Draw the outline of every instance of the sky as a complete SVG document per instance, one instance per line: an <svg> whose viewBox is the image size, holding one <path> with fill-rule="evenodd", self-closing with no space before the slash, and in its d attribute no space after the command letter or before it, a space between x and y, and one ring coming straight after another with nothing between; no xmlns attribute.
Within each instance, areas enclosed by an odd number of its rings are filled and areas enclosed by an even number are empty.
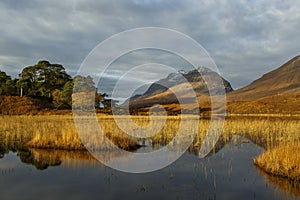
<svg viewBox="0 0 300 200"><path fill-rule="evenodd" d="M150 27L158 27L172 29L187 35L200 44L208 53L217 66L221 75L231 83L234 89L242 87L250 83L264 74L278 67L295 56L300 54L300 1L288 0L247 0L236 1L226 0L219 1L209 0L104 0L97 1L87 0L83 1L77 0L52 0L46 1L33 0L29 1L19 0L1 0L0 5L0 70L15 78L24 67L35 64L40 60L47 60L53 63L63 64L69 74L76 75L81 64L89 54L97 45L113 35L133 28ZM152 62L173 65L178 69L186 67L186 61L169 54L156 51L130 52L126 57L122 56L111 66L134 66ZM104 80L117 79L131 67L111 67L110 71L105 74ZM147 79L148 72L144 74L139 74L137 78L141 80L153 81L162 77L151 74Z"/></svg>

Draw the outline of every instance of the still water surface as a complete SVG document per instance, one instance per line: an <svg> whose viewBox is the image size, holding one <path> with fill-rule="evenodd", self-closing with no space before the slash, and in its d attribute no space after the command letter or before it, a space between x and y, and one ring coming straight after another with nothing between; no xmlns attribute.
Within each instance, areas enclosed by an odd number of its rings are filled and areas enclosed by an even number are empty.
<svg viewBox="0 0 300 200"><path fill-rule="evenodd" d="M253 164L253 158L264 150L253 143L230 142L216 153L204 159L200 159L192 153L186 152L181 158L171 165L161 170L144 174L130 174L116 171L104 166L90 157L85 155L79 155L75 152L39 151L16 153L10 152L0 159L0 199L4 200L23 199L21 200L48 199L79 199L152 199L262 199L300 199L298 195L297 188L293 188L284 190L280 187L281 180L264 174L257 169ZM33 154L38 161L34 160L31 154Z"/></svg>

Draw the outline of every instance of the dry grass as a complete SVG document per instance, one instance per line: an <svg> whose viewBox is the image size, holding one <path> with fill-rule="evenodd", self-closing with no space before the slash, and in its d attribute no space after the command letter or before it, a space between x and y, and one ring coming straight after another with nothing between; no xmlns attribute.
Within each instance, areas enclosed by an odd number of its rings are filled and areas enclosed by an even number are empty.
<svg viewBox="0 0 300 200"><path fill-rule="evenodd" d="M279 176L286 177L292 180L299 181L300 181L300 153L299 155L300 147L300 143L298 142L292 143L291 141L291 143L281 146L279 146L268 151L260 155L254 159L254 163L268 173L271 174Z"/></svg>
<svg viewBox="0 0 300 200"><path fill-rule="evenodd" d="M232 117L226 120L223 132L225 133L229 133L232 135L239 135L251 139L252 141L268 150L278 146L288 144L291 142L298 141L300 138L300 127L299 118L289 117Z"/></svg>
<svg viewBox="0 0 300 200"><path fill-rule="evenodd" d="M293 91L295 92L287 93L281 93L274 95L254 100L250 100L246 101L245 100L245 98L241 98L244 99L244 100L238 101L237 102L236 96L238 95L233 92L231 96L231 92L227 97L228 99L227 106L227 112L231 113L240 114L263 114L261 113L270 114L300 114L300 92L298 91ZM256 95L252 95L253 97Z"/></svg>
<svg viewBox="0 0 300 200"><path fill-rule="evenodd" d="M46 148L65 149L69 150L74 149L83 149L80 139L76 133L76 129L71 115L60 115L56 116L0 116L0 136L1 140L25 142L31 147ZM268 150L279 145L283 145L300 139L300 126L298 118L288 117L230 117L225 121L222 133L224 140L230 139L231 135L240 135L248 138ZM164 126L161 127L161 116L153 117L153 125L145 130L156 134L151 138L153 143L158 143L165 144L171 141L176 134L180 124L181 116L168 116ZM113 116L106 116L100 115L98 118L101 127L108 137L114 140L121 140L128 137L124 132L116 123ZM194 122L195 118L191 116L186 116L183 130L186 132L192 132L196 134L194 144L202 142L207 133L211 121L203 119L199 121L198 128L196 131ZM137 125L146 127L149 123L149 118L144 116L135 116L130 118L137 124L131 124L127 122L123 116L117 116L123 126L126 126L127 132L135 132L134 137L139 136L139 130L135 129Z"/></svg>
<svg viewBox="0 0 300 200"><path fill-rule="evenodd" d="M86 150L85 146L82 144L81 140L78 135L73 121L72 116L64 115L60 115L56 116L0 116L0 138L5 144L10 143L14 141L24 145L23 146L34 148L48 149L71 150ZM114 134L109 137L111 141L117 145L121 148L129 150L136 147L134 146L138 145L128 137ZM100 148L106 149L106 147L100 145L102 141L98 140L97 147L88 146L93 149ZM96 138L88 138L92 141ZM95 145L95 142L92 143Z"/></svg>
<svg viewBox="0 0 300 200"><path fill-rule="evenodd" d="M300 127L299 118L291 117L272 117L266 118L252 117L251 116L252 120L242 120L238 117L232 119L235 119L240 122L235 123L231 120L226 121L225 131L227 131L226 128L231 128L236 131L237 135L241 135L250 139L260 146L264 147L267 151L254 159L254 164L266 172L270 174L290 178L288 179L299 181L300 179L300 156L298 153L300 150ZM232 134L235 134L233 131Z"/></svg>
<svg viewBox="0 0 300 200"><path fill-rule="evenodd" d="M255 160L256 164L270 173L289 177L292 179L298 179L299 174L300 158L297 153L300 148L300 127L299 118L295 117L230 117L225 121L221 136L214 149L214 151L220 150L233 135L239 135L248 138L257 144L265 148L268 151ZM0 116L0 129L1 151L14 148L15 144L20 146L17 148L29 147L45 149L86 150L85 146L83 146L80 138L77 134L72 115L43 116ZM161 126L162 116L154 116L152 119L152 127L145 128L144 132L155 133L153 136L149 136L148 139L154 148L159 146L168 144L172 140L179 130L181 120L184 121L184 127L181 127L181 134L191 133L195 135L194 141L189 150L196 153L200 149L210 125L210 120L203 119L198 122L194 116L185 116L182 120L180 116L168 116L164 125ZM111 141L116 145L127 150L133 150L139 147L142 140L138 138L142 132L137 126L147 127L150 118L145 116L132 116L133 123L129 123L125 120L125 116L116 116L120 124L126 127L126 133L132 133L135 139L131 139L116 123L113 116L98 115L98 120L102 130ZM103 139L89 134L83 141L89 149L108 149ZM213 126L211 131L216 133L222 129ZM93 133L93 127L86 127L85 130L89 133ZM196 130L195 122L199 124Z"/></svg>

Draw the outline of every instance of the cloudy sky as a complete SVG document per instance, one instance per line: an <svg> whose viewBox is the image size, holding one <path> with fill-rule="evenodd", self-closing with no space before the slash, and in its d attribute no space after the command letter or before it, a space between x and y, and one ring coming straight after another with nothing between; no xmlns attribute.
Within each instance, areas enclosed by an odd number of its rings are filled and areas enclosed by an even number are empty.
<svg viewBox="0 0 300 200"><path fill-rule="evenodd" d="M46 1L33 0L29 1L19 0L1 0L0 5L0 70L4 71L13 77L17 77L23 67L36 64L38 60L45 59L53 63L61 63L71 75L75 75L80 65L86 57L99 43L113 35L129 29L143 27L162 27L176 30L189 36L203 46L217 65L223 77L230 81L235 89L243 86L258 78L263 74L279 66L296 55L300 54L300 1L266 0L231 1L193 0L103 0L97 1L87 0L83 1L77 0L52 0ZM132 64L130 60L144 59L140 64L145 64L145 52L129 56L120 63ZM146 58L155 57L158 63L161 53L148 53ZM172 59L173 63L167 63L183 67L184 62ZM115 67L111 72L116 74L121 73ZM145 78L141 74L139 78Z"/></svg>

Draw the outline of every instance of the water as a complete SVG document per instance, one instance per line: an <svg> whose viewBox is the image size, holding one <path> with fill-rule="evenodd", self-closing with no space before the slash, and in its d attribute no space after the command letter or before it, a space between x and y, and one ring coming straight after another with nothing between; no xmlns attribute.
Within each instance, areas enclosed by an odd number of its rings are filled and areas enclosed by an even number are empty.
<svg viewBox="0 0 300 200"><path fill-rule="evenodd" d="M119 172L104 166L93 159L87 153L34 150L30 153L25 151L16 153L11 151L0 160L0 194L2 200L6 200L20 199L24 200L43 199L112 199L182 199L300 199L297 192L282 189L276 182L276 178L263 174L253 164L253 158L264 150L253 143L230 142L216 153L204 159L200 159L195 155L187 151L181 158L171 165L161 170L144 174L131 174Z"/></svg>

